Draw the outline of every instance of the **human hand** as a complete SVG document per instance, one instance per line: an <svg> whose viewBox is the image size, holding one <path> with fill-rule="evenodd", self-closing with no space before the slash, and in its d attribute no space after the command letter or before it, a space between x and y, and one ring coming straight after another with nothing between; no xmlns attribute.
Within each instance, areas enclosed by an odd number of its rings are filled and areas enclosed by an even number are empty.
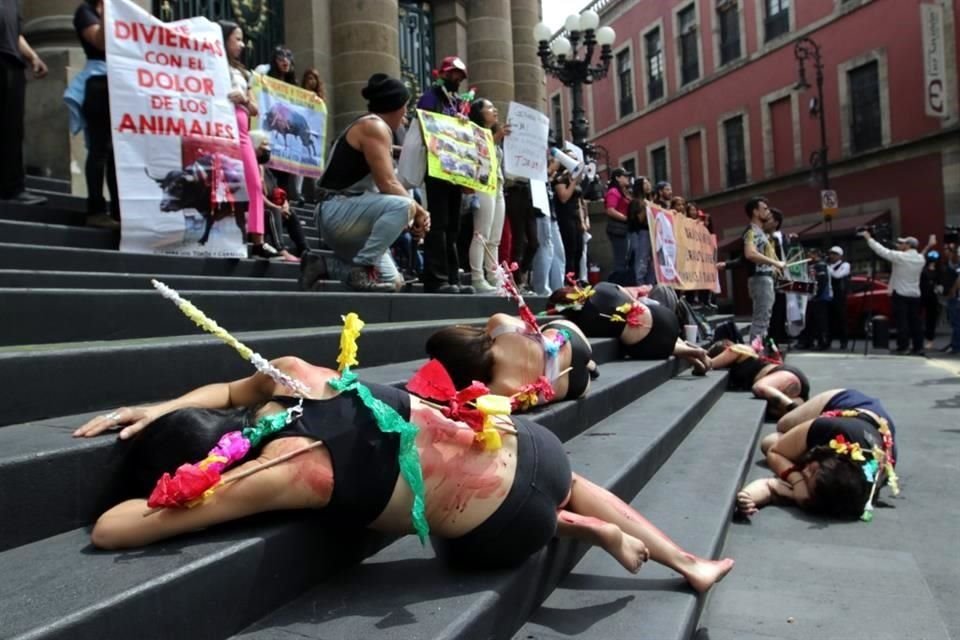
<svg viewBox="0 0 960 640"><path fill-rule="evenodd" d="M866 240L870 240L872 237L869 231L865 230L861 231L856 234L858 235Z"/></svg>
<svg viewBox="0 0 960 640"><path fill-rule="evenodd" d="M227 95L228 99L233 103L238 105L242 105L247 102L247 98L244 92L238 89L232 89Z"/></svg>
<svg viewBox="0 0 960 640"><path fill-rule="evenodd" d="M422 238L429 232L430 226L430 213L420 205L415 203L415 214L410 229L413 236L418 239Z"/></svg>
<svg viewBox="0 0 960 640"><path fill-rule="evenodd" d="M38 55L33 58L31 62L31 70L35 79L42 79L48 74L48 67Z"/></svg>
<svg viewBox="0 0 960 640"><path fill-rule="evenodd" d="M284 218L289 218L291 212L290 208L289 201L284 201L281 207L281 213Z"/></svg>
<svg viewBox="0 0 960 640"><path fill-rule="evenodd" d="M935 246L937 243L937 235L932 233L929 237L928 241L928 245L931 246Z"/></svg>
<svg viewBox="0 0 960 640"><path fill-rule="evenodd" d="M93 418L73 432L73 437L93 437L110 430L123 426L118 437L123 440L129 439L141 431L162 414L154 407L125 407Z"/></svg>

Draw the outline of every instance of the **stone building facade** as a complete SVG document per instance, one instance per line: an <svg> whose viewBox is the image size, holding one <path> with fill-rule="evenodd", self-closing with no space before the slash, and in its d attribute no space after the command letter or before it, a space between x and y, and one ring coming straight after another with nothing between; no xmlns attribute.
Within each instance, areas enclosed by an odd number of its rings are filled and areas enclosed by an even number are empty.
<svg viewBox="0 0 960 640"><path fill-rule="evenodd" d="M281 11L268 11L268 19L276 22L261 25L261 31L269 29L275 44L283 43L294 52L297 69L318 68L325 84L333 131L338 131L366 108L360 92L368 77L378 71L409 79L414 86L423 84L426 70L446 55L459 55L471 71L468 83L503 109L512 100L537 108L545 107L545 85L532 32L541 14L540 0L435 0L431 2L403 2L396 0L133 0L145 9L165 19L189 14L233 18L233 10L256 12L259 5L270 7L282 3ZM55 178L72 180L74 193L84 193L82 138L70 139L62 93L72 74L83 68L84 58L72 28L72 15L80 0L30 0L24 3L25 36L49 64L51 72L47 79L29 83L25 153L28 172ZM413 62L410 58L427 53L429 59ZM267 62L268 49L256 62Z"/></svg>

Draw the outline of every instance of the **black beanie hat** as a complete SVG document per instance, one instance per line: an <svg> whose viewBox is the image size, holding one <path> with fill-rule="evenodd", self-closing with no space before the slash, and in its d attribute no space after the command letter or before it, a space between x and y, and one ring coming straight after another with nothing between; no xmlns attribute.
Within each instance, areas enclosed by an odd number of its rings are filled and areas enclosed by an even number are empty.
<svg viewBox="0 0 960 640"><path fill-rule="evenodd" d="M377 73L370 77L367 85L361 92L363 98L367 100L368 108L371 113L387 113L395 111L404 106L409 101L409 91L403 82L382 73Z"/></svg>

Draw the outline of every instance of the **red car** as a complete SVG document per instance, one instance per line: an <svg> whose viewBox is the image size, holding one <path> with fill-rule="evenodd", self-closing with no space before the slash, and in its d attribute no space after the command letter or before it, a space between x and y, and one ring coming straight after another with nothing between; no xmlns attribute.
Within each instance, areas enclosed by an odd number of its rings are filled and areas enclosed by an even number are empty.
<svg viewBox="0 0 960 640"><path fill-rule="evenodd" d="M850 336L863 336L865 324L868 317L880 315L885 316L889 319L889 325L892 330L893 324L891 300L889 293L888 280L872 279L865 276L851 276L846 303L848 331Z"/></svg>

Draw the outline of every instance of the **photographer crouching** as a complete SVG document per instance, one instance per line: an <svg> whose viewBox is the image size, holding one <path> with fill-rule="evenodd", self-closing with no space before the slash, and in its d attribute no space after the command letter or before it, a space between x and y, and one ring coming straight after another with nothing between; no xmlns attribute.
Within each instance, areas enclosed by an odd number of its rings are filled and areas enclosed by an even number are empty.
<svg viewBox="0 0 960 640"><path fill-rule="evenodd" d="M897 333L897 348L896 353L901 355L908 353L908 336L912 344L911 355L924 355L921 316L922 312L920 282L921 273L925 264L925 258L917 251L918 243L917 238L910 236L897 238L895 251L887 248L872 238L870 229L859 229L858 234L866 240L870 248L881 258L891 263L891 274L889 284L892 300L892 307Z"/></svg>

